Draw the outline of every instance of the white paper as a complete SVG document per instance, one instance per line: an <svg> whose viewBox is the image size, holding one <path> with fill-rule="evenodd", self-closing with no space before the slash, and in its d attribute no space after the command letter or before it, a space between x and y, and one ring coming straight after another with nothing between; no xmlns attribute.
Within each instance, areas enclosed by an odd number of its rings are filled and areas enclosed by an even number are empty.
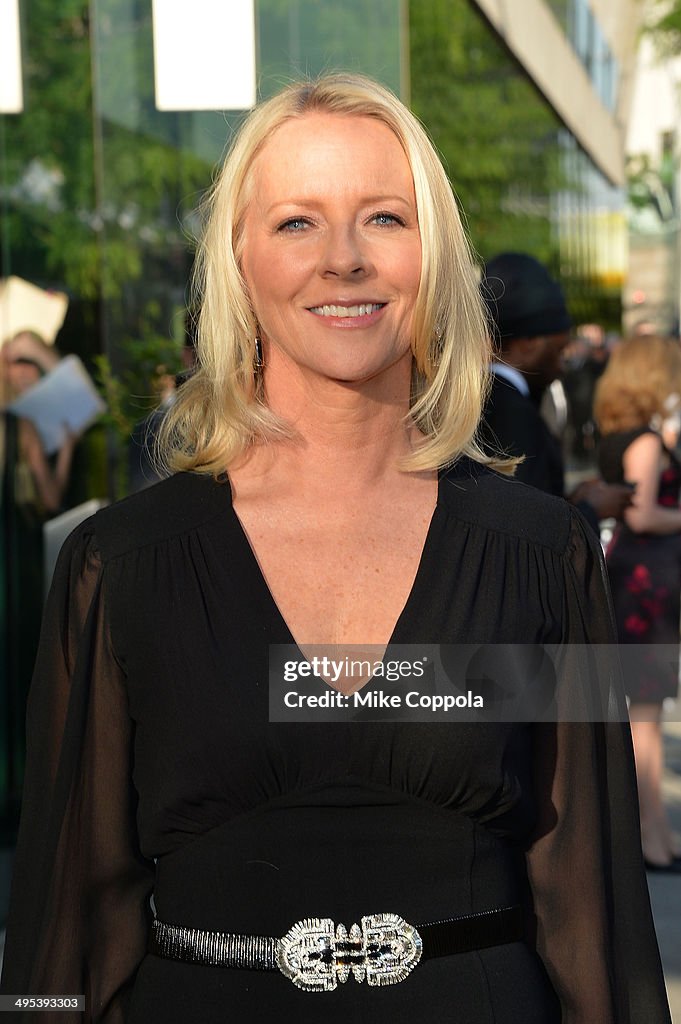
<svg viewBox="0 0 681 1024"><path fill-rule="evenodd" d="M52 344L63 323L68 305L67 295L60 292L49 292L16 276L10 276L0 282L0 344L4 344L22 330L33 330L48 344Z"/></svg>
<svg viewBox="0 0 681 1024"><path fill-rule="evenodd" d="M8 406L9 411L32 421L38 431L46 454L52 454L58 451L66 439L68 431L78 435L105 411L106 406L80 359L74 355L69 355L60 361L54 369L47 374L37 383Z"/></svg>

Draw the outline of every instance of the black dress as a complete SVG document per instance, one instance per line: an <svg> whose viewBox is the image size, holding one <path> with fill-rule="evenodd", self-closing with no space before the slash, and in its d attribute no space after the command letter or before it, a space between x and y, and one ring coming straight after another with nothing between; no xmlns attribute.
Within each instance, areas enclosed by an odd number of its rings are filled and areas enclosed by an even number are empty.
<svg viewBox="0 0 681 1024"><path fill-rule="evenodd" d="M268 644L292 641L232 507L229 485L183 473L112 507L80 527L64 547L52 590L29 707L31 750L7 939L3 992L87 993L86 1021L137 1024L222 1024L262 1022L524 1024L668 1024L669 1018L641 859L629 733L626 724L267 723ZM438 499L412 591L394 628L393 643L611 642L612 623L599 547L568 504L464 461L440 478ZM304 916L328 916L349 926L367 913L391 911L416 924L522 902L528 919L528 940L423 962L400 984L374 989L350 979L331 993L302 993L280 974L177 963L145 954L152 888L156 913L167 922L206 929L279 937ZM83 1021L82 1015L39 1015L36 1021ZM615 682L611 701L623 712Z"/></svg>
<svg viewBox="0 0 681 1024"><path fill-rule="evenodd" d="M658 703L677 695L679 668L679 627L681 611L681 532L665 535L635 533L622 523L617 526L606 556L620 643L637 645L622 659L626 693L635 703ZM654 432L646 427L627 432L607 435L602 438L600 448L601 471L608 482L624 483L623 457L628 447L641 435ZM673 453L666 451L670 464L661 474L657 501L662 506L678 508L681 488L681 465Z"/></svg>

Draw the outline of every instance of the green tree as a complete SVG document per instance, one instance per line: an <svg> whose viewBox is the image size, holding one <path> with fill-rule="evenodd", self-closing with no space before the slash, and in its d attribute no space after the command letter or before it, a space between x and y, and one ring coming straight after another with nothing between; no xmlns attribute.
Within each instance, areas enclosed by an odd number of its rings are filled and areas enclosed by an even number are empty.
<svg viewBox="0 0 681 1024"><path fill-rule="evenodd" d="M484 258L506 249L525 249L550 262L555 256L549 206L550 196L559 183L560 167L557 120L546 103L538 95L471 4L457 0L422 0L410 4L410 41L413 108L426 125L440 151L468 220L473 242Z"/></svg>
<svg viewBox="0 0 681 1024"><path fill-rule="evenodd" d="M3 135L3 191L5 198L5 225L3 235L3 268L35 280L59 282L78 295L96 296L96 235L92 227L95 202L93 167L91 71L90 67L88 5L80 0L63 0L56 6L48 0L34 0L27 8L22 27L25 61L25 109L22 115L0 118Z"/></svg>
<svg viewBox="0 0 681 1024"><path fill-rule="evenodd" d="M21 115L0 117L0 193L3 201L2 274L13 273L44 286L67 290L71 305L59 344L91 361L104 354L110 372L126 390L125 401L128 417L138 405L140 419L154 401L156 366L168 363L171 373L175 366L166 349L176 352L183 339L182 305L192 257L184 221L211 179L212 165L222 145L221 139L212 158L197 156L187 134L191 128L190 115L161 113L155 109L150 0L33 0L24 6L23 32L25 109ZM101 492L101 477L92 458L83 493ZM109 445L109 452L121 451L118 445Z"/></svg>
<svg viewBox="0 0 681 1024"><path fill-rule="evenodd" d="M178 143L177 115L160 114L154 109L150 3L135 4L131 21L131 5L123 0L89 4L86 0L33 0L27 7L23 26L26 92L24 114L1 119L4 135L4 186L8 219L5 231L12 271L47 282L61 283L77 298L94 301L120 298L127 284L142 279L148 259L160 258L170 242L186 247L174 206L184 195L204 189L210 180L211 162L199 159ZM106 91L109 111L116 108L116 90L122 91L120 106L129 101L134 81L135 101L145 114L134 131L104 113L101 94ZM92 51L109 55L105 83L98 60L92 67Z"/></svg>
<svg viewBox="0 0 681 1024"><path fill-rule="evenodd" d="M618 325L620 314L620 289L596 281L589 266L589 232L595 230L589 219L588 187L592 169L546 100L541 96L470 0L412 0L410 7L410 48L413 109L424 123L442 155L456 193L465 212L473 245L483 259L508 250L530 252L562 277L574 316Z"/></svg>
<svg viewBox="0 0 681 1024"><path fill-rule="evenodd" d="M681 54L681 0L654 0L650 14L650 18L646 30L653 38L661 55L668 56Z"/></svg>
<svg viewBox="0 0 681 1024"><path fill-rule="evenodd" d="M634 230L645 230L646 220L639 216L642 211L647 213L648 231L651 225L662 231L669 230L678 213L677 177L678 169L677 140L674 133L670 132L663 136L663 150L659 161L654 161L649 154L630 154L627 163L628 198L633 217ZM652 39L660 59L664 60L681 54L681 0L655 0L651 7L648 21L643 31ZM650 217L651 213L657 218L657 222Z"/></svg>

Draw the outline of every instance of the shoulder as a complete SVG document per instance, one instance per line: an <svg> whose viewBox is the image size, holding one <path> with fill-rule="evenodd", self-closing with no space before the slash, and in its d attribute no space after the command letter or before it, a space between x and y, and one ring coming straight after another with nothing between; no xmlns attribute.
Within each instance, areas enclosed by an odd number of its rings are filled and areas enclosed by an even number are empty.
<svg viewBox="0 0 681 1024"><path fill-rule="evenodd" d="M560 554L565 552L570 541L574 515L578 515L565 499L548 494L517 479L503 475L467 458L462 458L442 475L440 494L442 501L450 515L474 524L480 529L501 534L539 546L550 548Z"/></svg>
<svg viewBox="0 0 681 1024"><path fill-rule="evenodd" d="M644 437L661 442L660 434L651 427L646 425L635 429L610 433L601 435L600 442L601 447L608 447L624 449L634 442Z"/></svg>
<svg viewBox="0 0 681 1024"><path fill-rule="evenodd" d="M211 475L194 473L178 473L99 511L91 522L103 560L107 561L125 553L195 529L224 512L232 500L228 482L217 482Z"/></svg>
<svg viewBox="0 0 681 1024"><path fill-rule="evenodd" d="M502 448L508 449L516 453L526 452L529 448L534 451L537 445L541 446L546 431L538 409L529 396L524 395L508 381L496 375L492 375L492 382L483 413L483 432L492 432L493 440L498 441Z"/></svg>
<svg viewBox="0 0 681 1024"><path fill-rule="evenodd" d="M651 428L647 427L645 428L622 435L622 443L625 449L636 443L641 448L646 447L652 449L660 449L664 447L664 443L660 434Z"/></svg>
<svg viewBox="0 0 681 1024"><path fill-rule="evenodd" d="M659 433L647 427L641 429L617 435L609 435L613 438L610 449L605 448L606 453L614 451L618 454L621 460L633 459L654 465L658 464L660 457L666 450L663 440Z"/></svg>
<svg viewBox="0 0 681 1024"><path fill-rule="evenodd" d="M497 374L491 374L490 387L487 402L487 407L493 409L509 407L525 409L532 412L535 407L529 397L523 394L509 381Z"/></svg>

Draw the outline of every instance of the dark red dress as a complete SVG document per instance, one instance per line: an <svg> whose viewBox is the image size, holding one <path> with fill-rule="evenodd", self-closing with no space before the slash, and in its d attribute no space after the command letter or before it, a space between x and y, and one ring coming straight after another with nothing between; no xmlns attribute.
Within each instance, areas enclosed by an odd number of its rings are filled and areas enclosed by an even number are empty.
<svg viewBox="0 0 681 1024"><path fill-rule="evenodd" d="M637 645L637 649L622 659L626 692L633 703L658 703L677 695L679 667L679 626L681 611L681 533L662 535L636 533L620 523L609 546L606 557L620 643ZM628 447L642 434L655 432L646 427L623 433L607 435L602 439L600 454L601 471L605 480L612 483L624 482L623 457ZM681 462L667 450L671 465L661 473L657 503L664 506L678 507L681 487Z"/></svg>

